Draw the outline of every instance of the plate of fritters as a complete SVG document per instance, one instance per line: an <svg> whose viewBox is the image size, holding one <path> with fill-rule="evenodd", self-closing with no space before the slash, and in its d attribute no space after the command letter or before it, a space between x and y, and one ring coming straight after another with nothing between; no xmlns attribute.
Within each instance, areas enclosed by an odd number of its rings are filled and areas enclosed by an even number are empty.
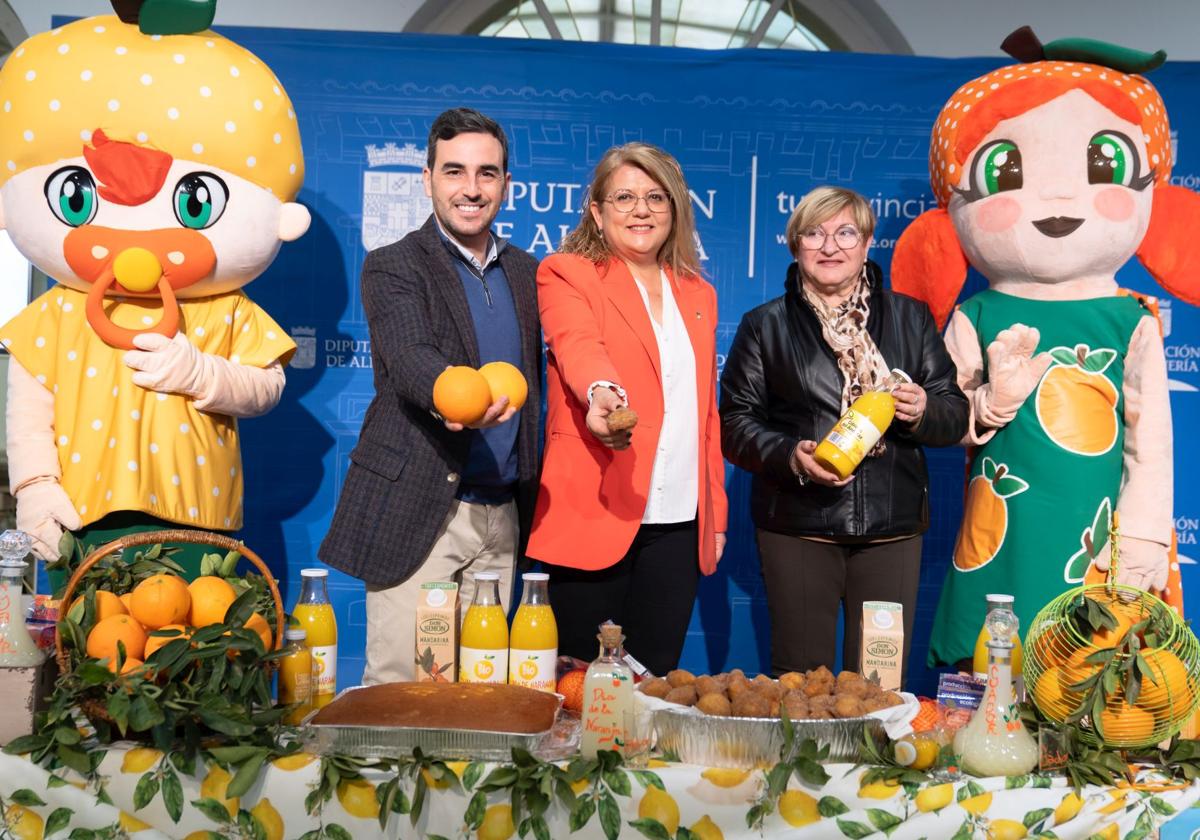
<svg viewBox="0 0 1200 840"><path fill-rule="evenodd" d="M851 671L835 675L824 666L805 673L787 673L776 679L761 674L751 678L739 669L720 674L698 676L684 670L671 671L666 677L647 680L638 685L639 703L653 710L659 749L689 763L713 766L751 768L778 761L783 744L782 711L793 723L797 744L808 738L830 749L828 761L857 761L865 727L882 736L885 727L912 718L920 706L912 695L883 690L876 684Z"/></svg>
<svg viewBox="0 0 1200 840"><path fill-rule="evenodd" d="M791 720L823 720L860 718L891 707L903 705L906 701L896 692L883 690L875 683L854 672L844 671L835 676L828 668L822 666L804 673L788 672L775 679L762 673L750 679L739 668L722 674L697 676L685 670L673 670L665 677L643 681L637 687L644 695L661 699L670 704L694 707L704 714L721 717L760 718L778 718L784 708Z"/></svg>

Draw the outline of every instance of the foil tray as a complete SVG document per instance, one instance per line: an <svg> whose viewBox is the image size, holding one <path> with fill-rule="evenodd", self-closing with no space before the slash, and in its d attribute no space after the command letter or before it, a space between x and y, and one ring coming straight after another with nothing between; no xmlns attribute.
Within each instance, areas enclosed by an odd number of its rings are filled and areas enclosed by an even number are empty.
<svg viewBox="0 0 1200 840"><path fill-rule="evenodd" d="M318 712L314 709L300 724L300 739L305 751L319 755L340 755L370 759L408 757L419 746L425 755L450 760L511 762L513 747L523 749L544 760L554 760L577 752L579 735L577 722L573 728L561 717L561 695L559 713L551 729L535 733L516 733L487 730L351 725L318 725L311 722ZM358 688L352 687L339 692L335 700Z"/></svg>
<svg viewBox="0 0 1200 840"><path fill-rule="evenodd" d="M660 709L653 712L658 750L673 754L686 763L714 767L750 769L772 766L779 761L784 741L782 722L776 718L744 718L712 716L665 709ZM883 735L882 723L875 717L824 720L792 720L796 744L808 738L814 740L818 747L829 746L828 762L858 762L865 727L870 727L877 736Z"/></svg>

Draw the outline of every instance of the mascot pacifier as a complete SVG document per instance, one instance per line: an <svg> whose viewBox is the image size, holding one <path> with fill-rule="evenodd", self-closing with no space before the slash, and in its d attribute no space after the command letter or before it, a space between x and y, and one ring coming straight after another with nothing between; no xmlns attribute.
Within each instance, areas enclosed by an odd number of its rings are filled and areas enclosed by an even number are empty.
<svg viewBox="0 0 1200 840"><path fill-rule="evenodd" d="M283 367L296 347L286 333L240 290L269 266L282 243L303 235L311 217L293 200L302 184L303 164L298 126L290 101L271 70L246 50L209 30L216 0L113 2L118 16L87 18L33 37L17 48L0 71L0 223L22 254L57 283L0 329L0 340L9 352L8 457L19 528L33 535L39 556L56 559L63 530L98 528L118 520L230 530L242 525L243 484L236 418L261 414L278 403L284 383Z"/></svg>
<svg viewBox="0 0 1200 840"><path fill-rule="evenodd" d="M1019 61L961 85L938 115L931 137L931 183L940 207L919 217L898 241L892 265L893 289L926 300L940 324L950 317L945 339L973 411L966 440L971 456L964 519L934 623L930 662L955 663L971 656L987 592L1013 593L1024 625L1051 599L1084 580L1102 579L1110 564L1110 533L1119 521L1118 582L1178 596L1178 567L1172 568L1172 438L1166 366L1155 300L1119 290L1114 274L1135 255L1160 285L1177 297L1196 304L1200 271L1200 196L1170 184L1171 139L1163 100L1143 74L1166 58L1080 38L1041 44L1027 27L1010 35L1003 47ZM988 280L988 289L955 306L969 263Z"/></svg>

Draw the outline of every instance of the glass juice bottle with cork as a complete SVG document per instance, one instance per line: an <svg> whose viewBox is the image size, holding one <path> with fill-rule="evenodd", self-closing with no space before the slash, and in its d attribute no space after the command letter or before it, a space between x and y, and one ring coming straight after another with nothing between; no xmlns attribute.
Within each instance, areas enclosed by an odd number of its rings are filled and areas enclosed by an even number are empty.
<svg viewBox="0 0 1200 840"><path fill-rule="evenodd" d="M599 627L600 655L588 668L584 679L581 754L586 758L595 758L599 751L611 749L622 750L624 743L624 724L626 713L634 709L632 669L623 662L623 637L620 625L605 623Z"/></svg>

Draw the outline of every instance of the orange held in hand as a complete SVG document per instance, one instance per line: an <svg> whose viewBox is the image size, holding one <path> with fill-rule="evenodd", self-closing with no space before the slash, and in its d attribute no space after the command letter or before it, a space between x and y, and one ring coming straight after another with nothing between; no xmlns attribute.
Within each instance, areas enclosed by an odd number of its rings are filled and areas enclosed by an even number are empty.
<svg viewBox="0 0 1200 840"><path fill-rule="evenodd" d="M131 600L131 614L142 625L150 629L157 629L169 624L179 624L187 620L191 604L191 596L186 582L178 576L166 574L157 574L143 580L134 589Z"/></svg>
<svg viewBox="0 0 1200 840"><path fill-rule="evenodd" d="M450 422L465 424L475 423L482 418L492 403L491 392L488 381L479 371L467 366L454 366L443 371L435 382L433 390L433 400L435 408L444 419Z"/></svg>
<svg viewBox="0 0 1200 840"><path fill-rule="evenodd" d="M528 395L528 385L521 371L510 363L502 361L489 362L480 368L479 372L485 379L489 386L492 403L498 401L502 396L508 397L509 403L514 409L520 409L524 404Z"/></svg>

